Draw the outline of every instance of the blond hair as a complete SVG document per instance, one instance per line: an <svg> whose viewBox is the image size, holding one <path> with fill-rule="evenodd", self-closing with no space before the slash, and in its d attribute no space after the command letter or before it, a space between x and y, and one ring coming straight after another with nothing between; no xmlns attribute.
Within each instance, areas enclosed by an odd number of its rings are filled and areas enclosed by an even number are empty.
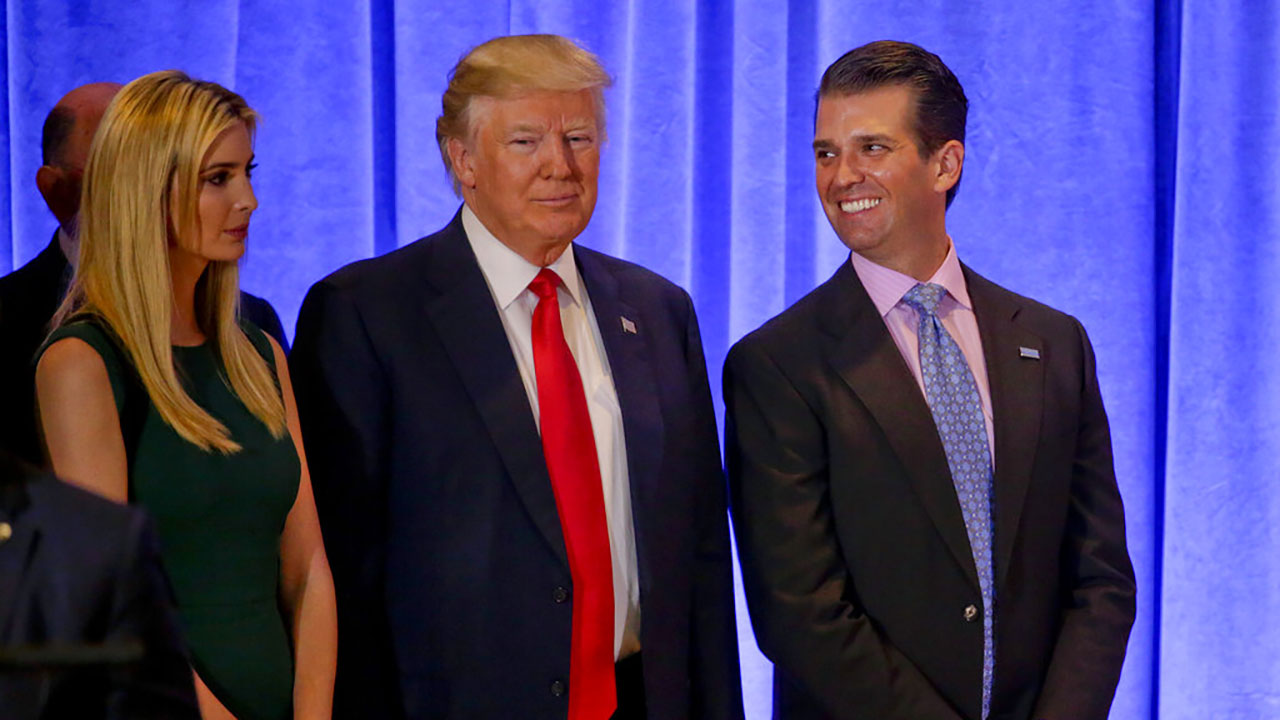
<svg viewBox="0 0 1280 720"><path fill-rule="evenodd" d="M445 166L456 194L460 194L461 187L447 149L450 138L468 140L473 130L471 113L473 100L478 97L508 99L528 92L541 91L575 92L590 89L594 98L599 132L605 133L603 89L611 85L611 79L595 55L562 36L547 34L534 34L497 37L477 46L465 54L451 71L448 86L442 98L442 113L436 124L436 137Z"/></svg>
<svg viewBox="0 0 1280 720"><path fill-rule="evenodd" d="M84 315L97 317L115 333L161 418L187 441L205 450L230 454L241 450L226 427L199 405L184 391L175 368L170 338L173 295L168 249L171 236L199 233L200 168L208 150L223 132L242 122L252 136L257 116L239 95L213 82L197 81L176 70L146 74L122 88L110 104L95 135L85 167L79 223L79 260L69 291L53 321L55 327ZM209 264L196 286L195 311L197 323L219 357L231 390L277 439L285 434L285 411L275 376L238 324L239 287L236 261L214 261Z"/></svg>

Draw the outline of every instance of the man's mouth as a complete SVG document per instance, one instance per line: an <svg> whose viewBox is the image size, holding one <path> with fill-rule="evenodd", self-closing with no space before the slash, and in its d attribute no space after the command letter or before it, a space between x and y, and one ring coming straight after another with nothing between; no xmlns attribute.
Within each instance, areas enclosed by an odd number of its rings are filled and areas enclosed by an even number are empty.
<svg viewBox="0 0 1280 720"><path fill-rule="evenodd" d="M543 206L558 207L562 207L570 205L575 201L577 196L574 194L567 194L565 195L541 198L536 198L534 202Z"/></svg>
<svg viewBox="0 0 1280 720"><path fill-rule="evenodd" d="M875 207L881 202L881 198L863 198L858 200L843 201L838 204L842 212L853 214L868 210Z"/></svg>

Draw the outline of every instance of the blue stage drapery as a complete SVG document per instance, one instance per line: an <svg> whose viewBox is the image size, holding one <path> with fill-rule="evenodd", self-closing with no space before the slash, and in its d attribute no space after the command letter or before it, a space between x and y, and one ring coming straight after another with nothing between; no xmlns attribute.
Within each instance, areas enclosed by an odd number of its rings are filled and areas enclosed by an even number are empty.
<svg viewBox="0 0 1280 720"><path fill-rule="evenodd" d="M66 90L174 67L234 87L261 113L255 186L260 201L242 277L245 288L271 299L290 328L306 287L338 266L400 246L442 226L457 209L434 144L434 124L447 71L466 49L496 34L534 32L564 33L597 52L613 75L598 211L581 242L651 267L692 291L700 316L710 372L716 379L727 346L828 277L848 253L830 230L815 199L812 152L813 91L825 66L853 46L878 38L910 39L938 53L960 77L971 100L966 171L948 226L964 261L991 279L1080 317L1095 344L1139 584L1139 613L1112 718L1280 718L1280 363L1280 306L1268 283L1280 281L1280 10L1273 0L1049 3L1017 0L887 0L883 2L743 0L357 2L352 0L135 2L13 0L4 8L4 99L0 222L12 230L0 273L26 262L47 243L54 225L34 186L43 116ZM740 608L744 679L750 718L769 715L769 667L754 647L745 610Z"/></svg>

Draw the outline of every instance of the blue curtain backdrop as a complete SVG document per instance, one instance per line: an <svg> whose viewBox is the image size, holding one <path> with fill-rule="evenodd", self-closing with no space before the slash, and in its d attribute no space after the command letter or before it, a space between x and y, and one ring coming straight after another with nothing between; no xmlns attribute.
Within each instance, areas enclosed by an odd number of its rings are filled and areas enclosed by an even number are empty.
<svg viewBox="0 0 1280 720"><path fill-rule="evenodd" d="M910 39L936 52L956 71L972 100L964 182L947 221L963 260L991 279L1079 316L1095 342L1139 585L1139 613L1112 718L1280 718L1280 484L1280 304L1269 284L1280 280L1280 11L1275 0L1079 0L1069 4L1020 0L641 1L551 0L396 2L361 0L132 0L8 0L4 18L0 225L11 229L0 272L25 264L47 243L55 224L34 188L43 116L64 92L87 81L127 81L152 70L176 68L235 87L260 111L256 215L242 282L274 303L289 328L308 285L347 262L388 251L441 227L456 209L433 139L446 72L466 49L496 34L553 31L574 38L600 55L617 82L607 95L609 131L596 216L580 242L649 266L690 290L697 304L713 378L730 344L825 279L846 256L816 202L811 155L813 92L824 67L854 45L881 38ZM745 690L752 719L769 717L769 672L740 609Z"/></svg>

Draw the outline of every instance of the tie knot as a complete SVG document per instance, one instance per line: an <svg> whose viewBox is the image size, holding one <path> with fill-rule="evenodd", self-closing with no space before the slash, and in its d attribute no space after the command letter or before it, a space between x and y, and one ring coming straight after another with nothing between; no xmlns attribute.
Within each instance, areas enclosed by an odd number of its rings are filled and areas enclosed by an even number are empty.
<svg viewBox="0 0 1280 720"><path fill-rule="evenodd" d="M538 274L530 283L528 287L539 299L555 299L560 282L559 276L552 270L548 268L542 268Z"/></svg>
<svg viewBox="0 0 1280 720"><path fill-rule="evenodd" d="M925 315L936 315L937 308L946 290L943 286L931 283L922 283L916 285L903 296L902 300L918 312Z"/></svg>

